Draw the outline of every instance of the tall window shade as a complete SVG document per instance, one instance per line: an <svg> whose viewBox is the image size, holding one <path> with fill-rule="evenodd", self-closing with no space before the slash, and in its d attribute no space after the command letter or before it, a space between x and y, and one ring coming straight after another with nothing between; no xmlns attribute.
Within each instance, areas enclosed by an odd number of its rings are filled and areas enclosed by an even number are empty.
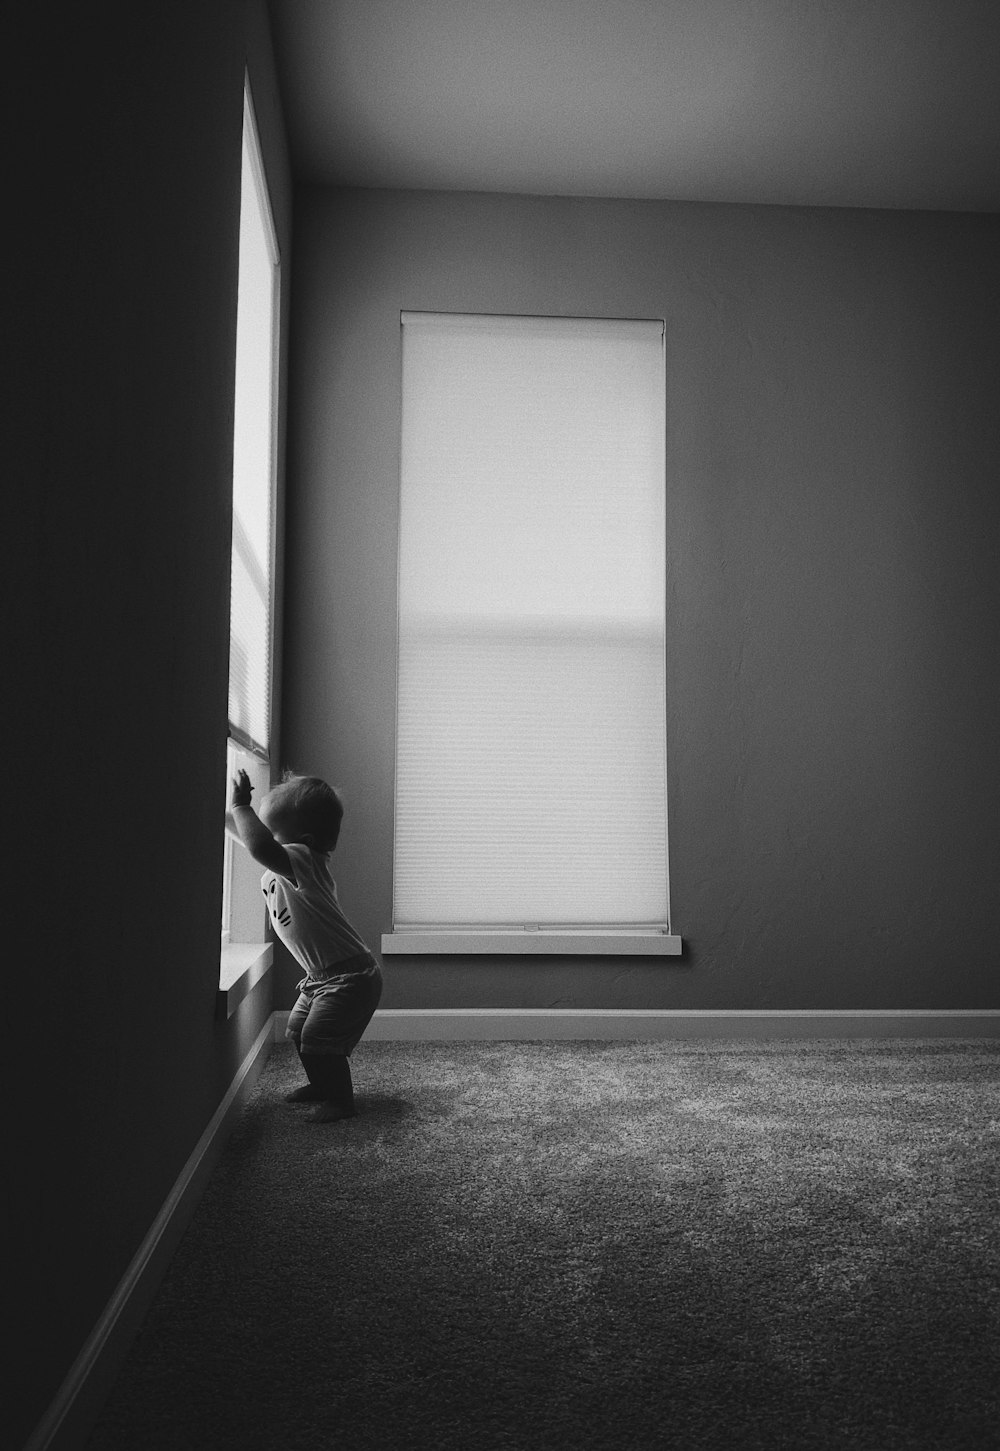
<svg viewBox="0 0 1000 1451"><path fill-rule="evenodd" d="M278 300L278 255L250 99L247 92L244 116L236 354L229 698L229 733L235 740L264 756L269 744L271 653L272 524L275 462L274 418Z"/></svg>
<svg viewBox="0 0 1000 1451"><path fill-rule="evenodd" d="M398 697L393 930L475 927L509 929L668 928L664 671L665 617L665 392L662 322L403 313Z"/></svg>

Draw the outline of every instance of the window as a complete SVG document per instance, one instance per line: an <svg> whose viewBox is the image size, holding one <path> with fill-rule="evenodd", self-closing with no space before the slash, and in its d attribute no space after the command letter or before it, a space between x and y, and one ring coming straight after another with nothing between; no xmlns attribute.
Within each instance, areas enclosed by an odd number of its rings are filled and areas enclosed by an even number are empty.
<svg viewBox="0 0 1000 1451"><path fill-rule="evenodd" d="M234 422L233 506L229 691L229 736L265 760L269 747L272 632L272 540L274 511L276 328L278 308L278 257L249 91L245 95L241 199Z"/></svg>
<svg viewBox="0 0 1000 1451"><path fill-rule="evenodd" d="M670 933L666 814L665 677L664 330L662 322L403 313L402 321L402 404L397 725L393 932L382 939L384 951L614 952L677 953L681 942Z"/></svg>
<svg viewBox="0 0 1000 1451"><path fill-rule="evenodd" d="M247 85L244 101L234 415L232 539L227 783L240 767L249 773L258 796L268 788L273 634L273 548L276 464L276 392L279 304L279 258L250 93ZM264 917L259 888L259 871L227 838L224 861L223 918L223 985L247 959L247 951L225 951L241 944L261 943L264 936Z"/></svg>

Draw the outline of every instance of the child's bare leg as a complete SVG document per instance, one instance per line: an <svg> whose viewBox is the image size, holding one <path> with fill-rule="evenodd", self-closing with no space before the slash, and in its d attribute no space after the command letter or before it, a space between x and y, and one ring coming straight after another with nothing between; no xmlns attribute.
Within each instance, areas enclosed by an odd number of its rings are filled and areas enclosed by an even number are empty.
<svg viewBox="0 0 1000 1451"><path fill-rule="evenodd" d="M285 1100L294 1103L321 1100L323 1096L312 1083L302 1051L302 1035L312 1008L312 1000L301 992L290 1014L286 1034L287 1039L293 1044L307 1077L307 1083L285 1095Z"/></svg>
<svg viewBox="0 0 1000 1451"><path fill-rule="evenodd" d="M343 1055L302 1053L301 1057L312 1087L321 1101L312 1117L315 1122L329 1122L354 1116L355 1110L349 1059Z"/></svg>
<svg viewBox="0 0 1000 1451"><path fill-rule="evenodd" d="M298 1041L293 1040L295 1048L307 1077L307 1082L284 1096L286 1102L292 1103L321 1101L326 1097L322 1088L311 1080L305 1056L303 1055Z"/></svg>

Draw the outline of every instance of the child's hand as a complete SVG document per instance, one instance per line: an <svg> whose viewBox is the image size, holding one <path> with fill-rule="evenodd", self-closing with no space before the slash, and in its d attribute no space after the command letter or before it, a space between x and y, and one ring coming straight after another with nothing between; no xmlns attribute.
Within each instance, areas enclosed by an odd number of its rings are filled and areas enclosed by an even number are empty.
<svg viewBox="0 0 1000 1451"><path fill-rule="evenodd" d="M232 798L231 803L233 808L250 805L253 787L246 772L242 768L232 782Z"/></svg>

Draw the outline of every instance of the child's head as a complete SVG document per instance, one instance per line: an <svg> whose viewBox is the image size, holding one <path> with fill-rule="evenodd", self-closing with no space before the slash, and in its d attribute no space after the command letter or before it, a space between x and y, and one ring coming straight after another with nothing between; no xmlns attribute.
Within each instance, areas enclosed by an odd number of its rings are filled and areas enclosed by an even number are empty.
<svg viewBox="0 0 1000 1451"><path fill-rule="evenodd" d="M286 772L281 783L268 792L260 803L259 817L282 845L303 843L320 852L331 852L336 845L343 815L343 804L338 792L320 779Z"/></svg>

